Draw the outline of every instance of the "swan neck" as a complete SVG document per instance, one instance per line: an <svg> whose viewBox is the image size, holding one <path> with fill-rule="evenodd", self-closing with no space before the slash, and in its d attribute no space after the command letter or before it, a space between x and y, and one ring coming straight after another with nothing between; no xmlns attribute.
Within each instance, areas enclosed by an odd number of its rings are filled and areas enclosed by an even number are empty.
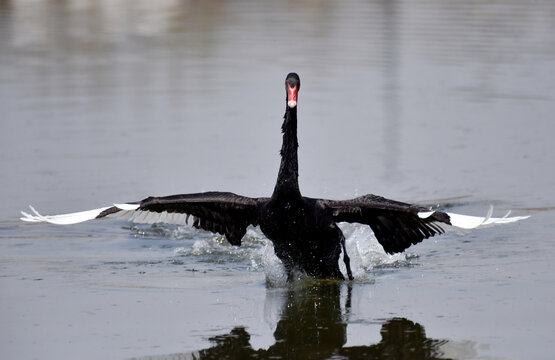
<svg viewBox="0 0 555 360"><path fill-rule="evenodd" d="M300 192L298 182L298 153L297 124L297 109L287 107L282 127L283 137L283 141L281 151L281 162L276 185L274 192L273 197L279 196L300 197Z"/></svg>

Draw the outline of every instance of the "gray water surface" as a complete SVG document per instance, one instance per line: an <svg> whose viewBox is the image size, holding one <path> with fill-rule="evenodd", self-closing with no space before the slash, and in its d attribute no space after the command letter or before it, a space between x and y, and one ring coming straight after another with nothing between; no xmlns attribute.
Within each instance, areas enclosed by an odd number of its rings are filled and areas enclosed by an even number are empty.
<svg viewBox="0 0 555 360"><path fill-rule="evenodd" d="M555 204L555 5L554 1L178 1L7 1L0 1L0 353L2 359L193 357L216 358L224 352L236 358L354 358L372 355L399 358L387 350L412 351L411 358L551 359L555 347L554 312ZM356 277L352 285L305 280L289 286L281 282L282 271L270 245L257 229L250 229L242 247L235 249L211 234L172 226L140 226L109 220L64 227L19 222L19 212L31 204L44 214L78 211L158 195L219 190L257 197L271 194L279 164L285 75L292 70L300 74L302 85L299 97L300 188L306 196L340 199L371 193L460 213L484 215L492 204L498 216L512 208L514 215L533 215L522 223L429 239L398 256L385 255L367 228L357 225L344 227Z"/></svg>

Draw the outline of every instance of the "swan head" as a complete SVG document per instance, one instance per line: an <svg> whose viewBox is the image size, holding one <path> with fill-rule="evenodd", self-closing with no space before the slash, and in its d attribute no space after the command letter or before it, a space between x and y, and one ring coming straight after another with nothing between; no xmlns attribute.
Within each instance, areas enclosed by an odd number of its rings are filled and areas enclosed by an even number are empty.
<svg viewBox="0 0 555 360"><path fill-rule="evenodd" d="M299 76L295 73L289 73L286 78L285 83L285 87L287 96L286 99L288 108L294 108L297 106L297 102L298 92L300 88L300 80Z"/></svg>

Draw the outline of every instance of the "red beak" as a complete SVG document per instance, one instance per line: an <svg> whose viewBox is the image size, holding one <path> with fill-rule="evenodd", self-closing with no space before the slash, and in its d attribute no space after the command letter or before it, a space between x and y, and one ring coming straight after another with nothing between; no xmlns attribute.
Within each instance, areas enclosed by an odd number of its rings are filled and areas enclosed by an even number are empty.
<svg viewBox="0 0 555 360"><path fill-rule="evenodd" d="M289 108L293 108L296 107L297 103L297 101L298 87L296 86L292 88L290 84L288 82L287 87L288 87L287 106L288 104Z"/></svg>

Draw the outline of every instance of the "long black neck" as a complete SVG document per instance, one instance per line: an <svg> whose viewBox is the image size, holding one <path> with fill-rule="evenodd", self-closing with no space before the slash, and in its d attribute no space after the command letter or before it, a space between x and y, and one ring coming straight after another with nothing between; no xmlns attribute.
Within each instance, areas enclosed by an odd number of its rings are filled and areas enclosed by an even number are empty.
<svg viewBox="0 0 555 360"><path fill-rule="evenodd" d="M275 188L273 193L272 198L301 198L298 182L298 151L297 128L297 107L291 108L287 107L284 117L284 121L282 126L283 138L281 153L281 163Z"/></svg>

